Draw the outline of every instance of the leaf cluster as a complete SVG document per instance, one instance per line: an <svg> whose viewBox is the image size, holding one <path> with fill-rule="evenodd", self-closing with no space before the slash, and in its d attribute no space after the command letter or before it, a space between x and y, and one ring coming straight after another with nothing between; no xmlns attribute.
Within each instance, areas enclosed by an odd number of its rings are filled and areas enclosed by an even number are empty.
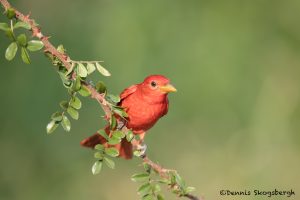
<svg viewBox="0 0 300 200"><path fill-rule="evenodd" d="M44 44L39 40L28 40L28 35L27 37L25 33L19 33L18 29L24 30L24 29L28 30L32 30L30 24L20 21L16 18L15 17L15 11L12 9L7 9L6 14L9 19L9 23L1 22L0 23L0 30L4 32L11 42L7 48L6 49L5 54L5 58L9 61L13 60L17 53L19 49L21 57L21 58L24 63L29 64L31 63L29 52L30 51L32 52L37 51L43 48Z"/></svg>

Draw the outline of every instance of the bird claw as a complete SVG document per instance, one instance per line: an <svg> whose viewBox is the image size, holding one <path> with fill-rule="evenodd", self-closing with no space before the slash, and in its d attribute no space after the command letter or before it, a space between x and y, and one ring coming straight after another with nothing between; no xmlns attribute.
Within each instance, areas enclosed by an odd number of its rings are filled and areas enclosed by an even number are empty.
<svg viewBox="0 0 300 200"><path fill-rule="evenodd" d="M134 153L135 155L141 157L145 157L146 155L147 145L144 143L140 144L139 143L136 147L136 149Z"/></svg>

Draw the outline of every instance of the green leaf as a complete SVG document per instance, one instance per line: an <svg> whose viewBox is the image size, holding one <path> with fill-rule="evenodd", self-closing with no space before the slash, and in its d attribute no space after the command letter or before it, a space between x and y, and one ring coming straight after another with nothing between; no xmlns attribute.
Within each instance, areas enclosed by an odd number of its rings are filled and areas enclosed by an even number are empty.
<svg viewBox="0 0 300 200"><path fill-rule="evenodd" d="M165 200L163 196L160 194L157 195L157 200Z"/></svg>
<svg viewBox="0 0 300 200"><path fill-rule="evenodd" d="M190 187L185 188L185 193L190 193L196 190L195 187L188 186Z"/></svg>
<svg viewBox="0 0 300 200"><path fill-rule="evenodd" d="M129 129L126 135L126 138L128 142L131 142L134 137L134 135L132 131L130 130Z"/></svg>
<svg viewBox="0 0 300 200"><path fill-rule="evenodd" d="M10 40L15 41L14 34L12 30L10 29L9 29L5 31L5 34Z"/></svg>
<svg viewBox="0 0 300 200"><path fill-rule="evenodd" d="M100 173L100 172L102 168L102 161L97 161L93 164L92 169L92 173L95 175L99 173Z"/></svg>
<svg viewBox="0 0 300 200"><path fill-rule="evenodd" d="M77 120L79 119L79 114L77 110L72 107L68 107L67 110L68 114L74 119Z"/></svg>
<svg viewBox="0 0 300 200"><path fill-rule="evenodd" d="M157 193L161 191L161 188L159 184L156 184L152 186L152 189L153 193Z"/></svg>
<svg viewBox="0 0 300 200"><path fill-rule="evenodd" d="M71 128L71 124L68 118L66 117L68 116L63 115L62 122L61 124L65 131L69 132Z"/></svg>
<svg viewBox="0 0 300 200"><path fill-rule="evenodd" d="M0 23L0 30L7 31L10 29L7 23Z"/></svg>
<svg viewBox="0 0 300 200"><path fill-rule="evenodd" d="M65 77L71 75L71 73L73 73L75 65L76 64L72 63L71 66L64 75Z"/></svg>
<svg viewBox="0 0 300 200"><path fill-rule="evenodd" d="M113 135L110 139L109 137L108 144L113 145L119 144L121 141L121 139L114 136Z"/></svg>
<svg viewBox="0 0 300 200"><path fill-rule="evenodd" d="M114 161L106 157L104 157L104 162L109 168L114 169L115 168L115 164Z"/></svg>
<svg viewBox="0 0 300 200"><path fill-rule="evenodd" d="M80 76L77 76L75 80L74 81L72 89L75 91L76 91L80 90L81 86L81 81Z"/></svg>
<svg viewBox="0 0 300 200"><path fill-rule="evenodd" d="M12 8L8 8L6 11L6 15L9 19L13 19L15 16L15 10Z"/></svg>
<svg viewBox="0 0 300 200"><path fill-rule="evenodd" d="M24 63L29 64L30 64L31 60L30 62L30 58L28 52L25 47L21 47L21 57Z"/></svg>
<svg viewBox="0 0 300 200"><path fill-rule="evenodd" d="M98 159L102 160L103 158L103 154L100 152L95 152L94 155L95 158Z"/></svg>
<svg viewBox="0 0 300 200"><path fill-rule="evenodd" d="M116 125L117 127L117 122L115 117L113 114L110 119L110 127L112 130L115 129Z"/></svg>
<svg viewBox="0 0 300 200"><path fill-rule="evenodd" d="M104 146L100 144L96 144L98 145L95 145L94 149L96 150L103 151L104 150Z"/></svg>
<svg viewBox="0 0 300 200"><path fill-rule="evenodd" d="M128 117L127 113L122 109L114 108L113 111L115 113L121 117L124 118Z"/></svg>
<svg viewBox="0 0 300 200"><path fill-rule="evenodd" d="M43 48L44 47L44 43L43 45L42 41L36 40L32 40L28 42L26 48L30 51L37 51Z"/></svg>
<svg viewBox="0 0 300 200"><path fill-rule="evenodd" d="M60 112L56 112L51 115L51 119L58 122L62 120L62 113Z"/></svg>
<svg viewBox="0 0 300 200"><path fill-rule="evenodd" d="M154 200L154 199L153 195L149 194L145 195L142 197L142 200Z"/></svg>
<svg viewBox="0 0 300 200"><path fill-rule="evenodd" d="M60 105L62 109L67 109L69 107L69 103L66 101L62 101L61 100Z"/></svg>
<svg viewBox="0 0 300 200"><path fill-rule="evenodd" d="M185 182L184 181L176 171L174 174L176 182L181 188L184 188L185 186Z"/></svg>
<svg viewBox="0 0 300 200"><path fill-rule="evenodd" d="M113 147L109 147L111 148L105 148L104 152L108 155L112 157L117 157L119 155L119 151L115 148Z"/></svg>
<svg viewBox="0 0 300 200"><path fill-rule="evenodd" d="M96 90L100 93L105 93L106 91L106 87L102 81L98 81L100 82L97 82L96 86Z"/></svg>
<svg viewBox="0 0 300 200"><path fill-rule="evenodd" d="M78 92L79 94L85 97L92 95L91 94L91 93L88 88L84 85L82 85L80 90Z"/></svg>
<svg viewBox="0 0 300 200"><path fill-rule="evenodd" d="M104 76L111 76L110 72L98 63L96 63L96 67L99 72Z"/></svg>
<svg viewBox="0 0 300 200"><path fill-rule="evenodd" d="M143 166L145 170L149 175L150 173L152 168L151 167L148 163L143 163Z"/></svg>
<svg viewBox="0 0 300 200"><path fill-rule="evenodd" d="M12 42L8 47L6 50L5 54L5 58L10 61L14 58L18 49L18 46L16 42Z"/></svg>
<svg viewBox="0 0 300 200"><path fill-rule="evenodd" d="M79 98L75 96L73 97L72 98L70 102L70 106L71 106L76 109L80 109L82 105L82 104Z"/></svg>
<svg viewBox="0 0 300 200"><path fill-rule="evenodd" d="M32 27L28 24L24 22L20 21L19 21L14 25L14 29L21 28L26 28L24 29L30 30L31 28Z"/></svg>
<svg viewBox="0 0 300 200"><path fill-rule="evenodd" d="M164 184L171 184L170 180L165 178L161 178L158 182Z"/></svg>
<svg viewBox="0 0 300 200"><path fill-rule="evenodd" d="M138 188L138 192L140 195L144 195L149 193L151 189L151 187L150 183L146 183L144 184Z"/></svg>
<svg viewBox="0 0 300 200"><path fill-rule="evenodd" d="M118 130L113 132L113 136L117 138L121 138L120 139L125 137L125 133L124 133L121 131Z"/></svg>
<svg viewBox="0 0 300 200"><path fill-rule="evenodd" d="M22 46L26 46L27 42L27 38L25 34L20 34L17 38L18 43Z"/></svg>
<svg viewBox="0 0 300 200"><path fill-rule="evenodd" d="M113 103L117 103L120 102L120 97L112 94L107 94L106 96L108 99L109 100L113 102Z"/></svg>
<svg viewBox="0 0 300 200"><path fill-rule="evenodd" d="M77 68L77 74L81 77L86 77L88 74L87 70L83 64L82 63L78 63Z"/></svg>
<svg viewBox="0 0 300 200"><path fill-rule="evenodd" d="M106 132L104 131L106 130L101 129L96 132L99 134L103 137L104 137L108 142L109 138Z"/></svg>
<svg viewBox="0 0 300 200"><path fill-rule="evenodd" d="M94 64L90 63L88 63L87 66L87 73L90 74L94 72L95 70L96 69Z"/></svg>
<svg viewBox="0 0 300 200"><path fill-rule="evenodd" d="M131 180L135 182L141 182L148 181L150 176L148 173L138 173L140 174L136 174L132 175Z"/></svg>
<svg viewBox="0 0 300 200"><path fill-rule="evenodd" d="M60 124L55 123L57 122L53 120L49 122L46 128L47 132L47 134L51 134L53 131L54 133L54 131L58 126Z"/></svg>
<svg viewBox="0 0 300 200"><path fill-rule="evenodd" d="M67 51L66 50L63 46L64 45L60 45L57 47L57 51L63 54Z"/></svg>

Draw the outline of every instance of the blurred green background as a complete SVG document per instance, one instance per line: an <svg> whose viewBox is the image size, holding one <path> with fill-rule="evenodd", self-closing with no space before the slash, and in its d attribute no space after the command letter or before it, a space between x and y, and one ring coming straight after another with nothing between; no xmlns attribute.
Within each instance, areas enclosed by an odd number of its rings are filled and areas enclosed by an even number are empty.
<svg viewBox="0 0 300 200"><path fill-rule="evenodd" d="M33 17L41 25L43 33L52 37L50 41L56 45L63 44L73 60L105 60L104 66L112 73L111 77L94 76L95 80L102 79L112 93L118 94L127 86L140 82L149 74L165 74L177 88L178 92L170 95L170 107L168 115L162 119L148 133L146 139L149 157L167 167L177 169L189 184L197 188L196 194L204 195L207 200L220 199L236 199L218 195L221 189L239 190L250 189L294 189L297 197L300 190L300 77L300 1L259 0L245 1L232 0L226 1L191 0L187 1L171 0L162 1L104 0L78 1L64 0L30 0L26 1L11 1L14 6L25 13L31 12ZM1 31L0 38L1 91L0 120L0 199L6 200L65 199L79 200L86 199L93 200L138 199L136 192L138 185L129 179L132 174L141 170L138 158L131 161L117 160L117 168L113 170L105 168L100 175L92 176L91 169L94 159L91 151L79 147L79 141L91 134L104 125L100 117L103 113L96 102L87 98L83 102L79 121L72 121L72 129L70 133L64 132L61 127L51 136L46 135L45 127L52 113L59 108L58 102L67 98L67 94L51 64L41 53L31 54L32 65L23 64L20 58L8 63L4 58L4 53L9 41ZM238 199L267 199L251 196ZM175 199L175 196L167 194L168 199ZM0 16L0 21L6 21L5 16Z"/></svg>

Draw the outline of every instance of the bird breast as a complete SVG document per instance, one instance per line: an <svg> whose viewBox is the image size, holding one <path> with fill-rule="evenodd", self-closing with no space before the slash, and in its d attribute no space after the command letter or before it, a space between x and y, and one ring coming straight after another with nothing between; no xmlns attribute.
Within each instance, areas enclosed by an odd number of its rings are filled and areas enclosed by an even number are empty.
<svg viewBox="0 0 300 200"><path fill-rule="evenodd" d="M142 133L146 131L152 127L157 121L158 119L164 115L167 111L168 107L168 103L166 98L165 98L161 101L152 102L146 101L135 95L130 95L130 96L124 99L121 106L124 108L128 115L128 121L126 126L131 129L133 130L133 132L137 134Z"/></svg>

